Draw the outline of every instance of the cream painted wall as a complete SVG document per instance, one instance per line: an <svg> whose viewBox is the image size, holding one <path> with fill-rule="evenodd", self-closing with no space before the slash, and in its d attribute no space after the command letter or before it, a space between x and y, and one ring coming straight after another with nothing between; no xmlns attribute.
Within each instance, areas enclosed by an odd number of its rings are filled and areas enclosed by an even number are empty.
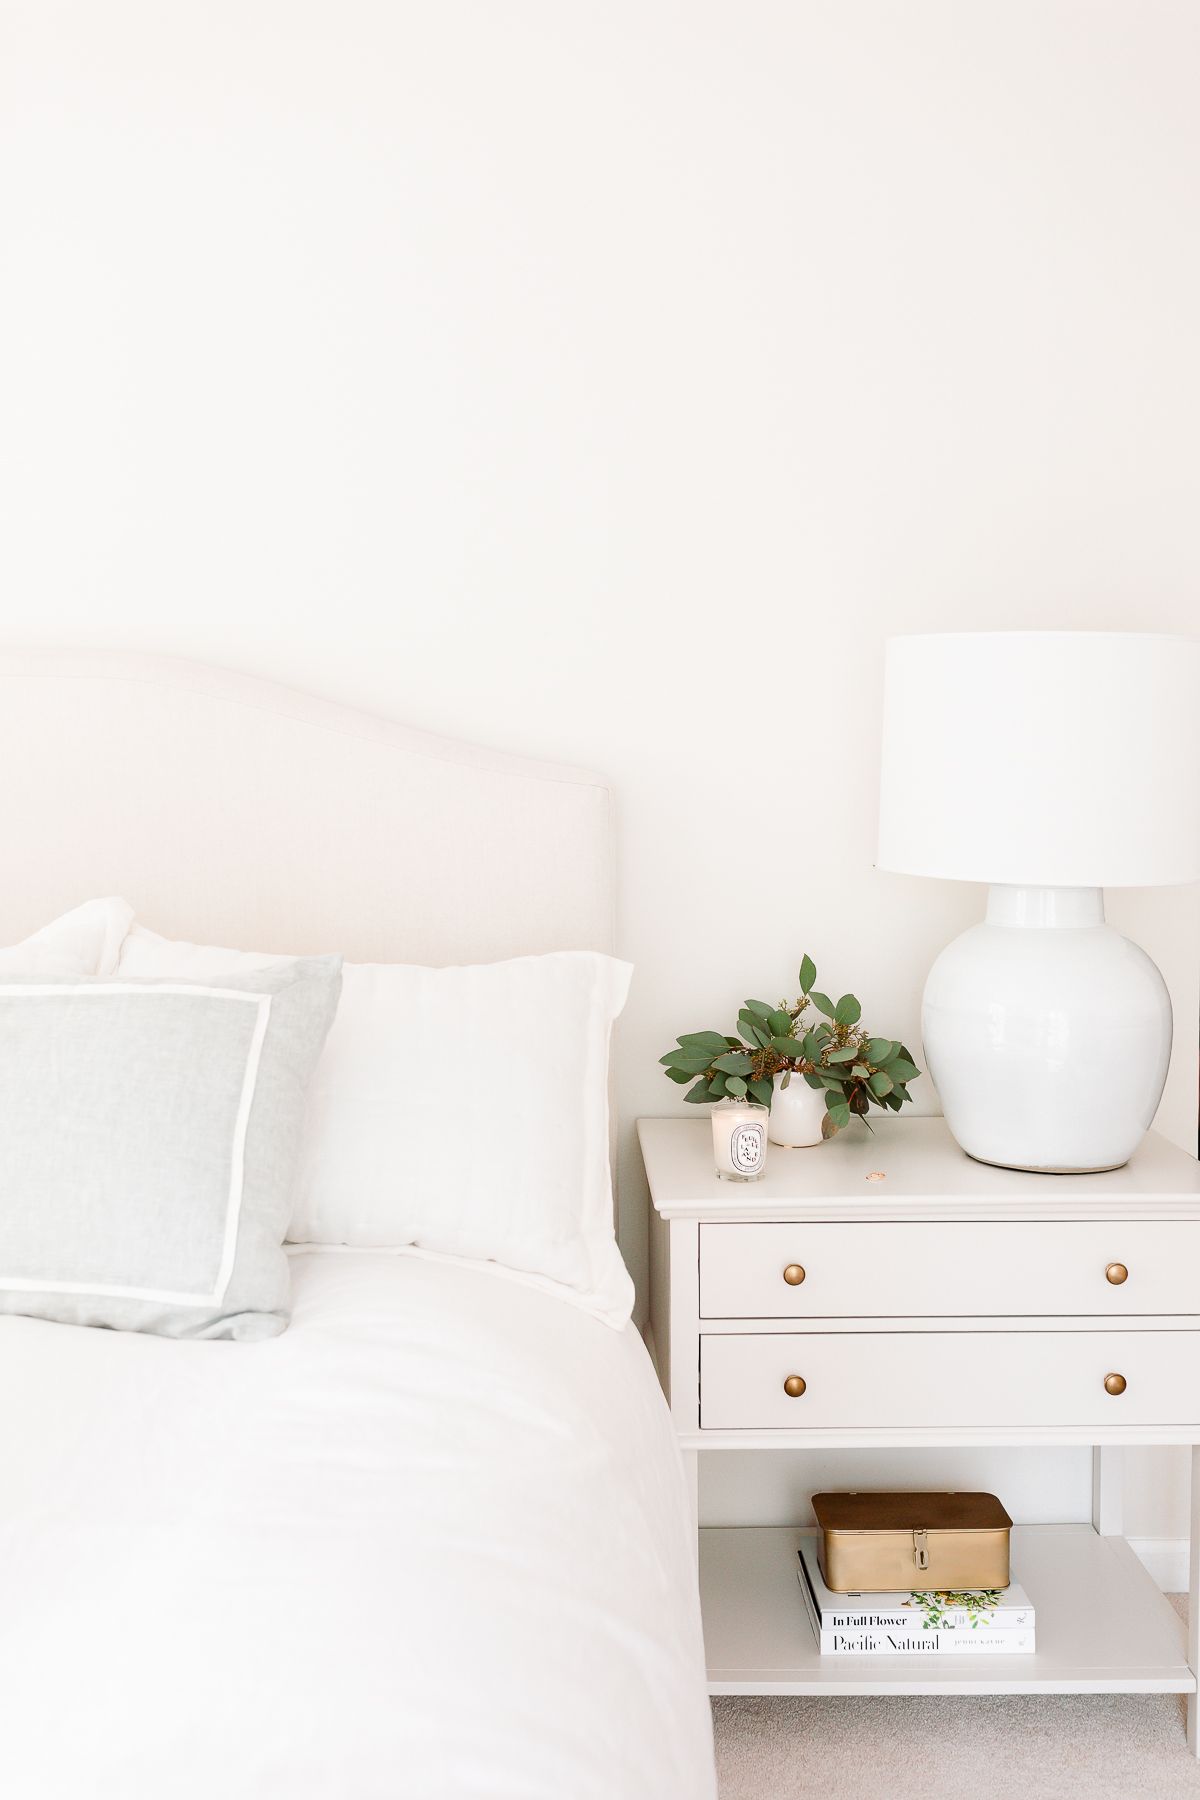
<svg viewBox="0 0 1200 1800"><path fill-rule="evenodd" d="M217 0L166 8L151 0L2 0L0 52L0 555L4 637L14 641L136 645L256 670L455 734L604 768L619 792L623 948L639 970L618 1053L624 1117L675 1105L653 1062L678 1029L723 1019L747 992L784 992L806 948L833 989L855 988L880 1026L915 1038L922 977L939 945L978 914L980 893L872 870L880 649L888 631L1009 626L1200 629L1196 419L1200 413L1199 12L1185 0L722 0ZM1162 1125L1194 1150L1200 908L1193 891L1116 896L1111 916L1140 937L1169 975L1180 1029ZM1142 1534L1184 1529L1176 1466L1142 1457L1131 1481ZM1027 1513L1076 1507L1080 1461L1047 1458L1041 1493L1021 1476ZM644 1196L626 1132L623 1240L635 1270L644 1266ZM722 1478L717 1511L753 1506L750 1476L733 1496Z"/></svg>

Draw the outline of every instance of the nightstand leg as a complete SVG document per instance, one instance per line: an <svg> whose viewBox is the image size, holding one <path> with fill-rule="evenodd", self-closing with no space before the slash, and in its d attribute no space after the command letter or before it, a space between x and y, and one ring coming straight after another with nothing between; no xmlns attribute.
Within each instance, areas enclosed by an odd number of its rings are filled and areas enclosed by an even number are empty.
<svg viewBox="0 0 1200 1800"><path fill-rule="evenodd" d="M1093 1447L1093 1483L1092 1522L1097 1533L1103 1536L1123 1536L1123 1491L1124 1453L1122 1447Z"/></svg>
<svg viewBox="0 0 1200 1800"><path fill-rule="evenodd" d="M695 1450L684 1450L681 1452L687 1481L691 1516L694 1552L698 1561L698 1536L699 1522L698 1499L698 1462L699 1452Z"/></svg>
<svg viewBox="0 0 1200 1800"><path fill-rule="evenodd" d="M1191 1474L1189 1584L1188 1663L1194 1675L1200 1670L1200 1445L1193 1445L1191 1451ZM1187 1697L1187 1745L1193 1756L1200 1757L1200 1696L1194 1693Z"/></svg>

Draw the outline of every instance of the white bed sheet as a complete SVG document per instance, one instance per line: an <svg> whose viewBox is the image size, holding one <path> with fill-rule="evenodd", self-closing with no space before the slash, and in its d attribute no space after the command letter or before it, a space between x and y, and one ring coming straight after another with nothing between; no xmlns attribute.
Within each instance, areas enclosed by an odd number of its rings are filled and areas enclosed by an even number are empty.
<svg viewBox="0 0 1200 1800"><path fill-rule="evenodd" d="M294 1322L283 1336L260 1344L196 1343L0 1318L0 1779L10 1800L527 1800L711 1800L716 1788L683 1479L664 1403L637 1332L619 1333L560 1300L479 1270L411 1255L356 1252L294 1257Z"/></svg>

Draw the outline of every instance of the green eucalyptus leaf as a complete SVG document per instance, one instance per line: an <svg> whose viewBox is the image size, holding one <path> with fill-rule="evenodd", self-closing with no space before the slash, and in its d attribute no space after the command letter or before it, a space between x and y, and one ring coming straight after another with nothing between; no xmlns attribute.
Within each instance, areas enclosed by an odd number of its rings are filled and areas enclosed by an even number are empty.
<svg viewBox="0 0 1200 1800"><path fill-rule="evenodd" d="M870 1061L877 1066L886 1063L897 1053L899 1046L894 1041L881 1038L871 1038L867 1046L867 1055Z"/></svg>
<svg viewBox="0 0 1200 1800"><path fill-rule="evenodd" d="M767 1021L775 1009L765 1002L750 999L745 1002L745 1008L761 1020Z"/></svg>
<svg viewBox="0 0 1200 1800"><path fill-rule="evenodd" d="M726 1046L726 1040L722 1034L712 1031L695 1033L681 1034L678 1041L683 1048L698 1051L709 1051L714 1055L720 1054Z"/></svg>
<svg viewBox="0 0 1200 1800"><path fill-rule="evenodd" d="M706 1103L710 1100L707 1081L702 1080L695 1084L684 1097L687 1102L696 1103Z"/></svg>
<svg viewBox="0 0 1200 1800"><path fill-rule="evenodd" d="M726 1090L726 1077L722 1074L715 1074L708 1084L708 1091L710 1098L717 1099L724 1097Z"/></svg>
<svg viewBox="0 0 1200 1800"><path fill-rule="evenodd" d="M803 1078L808 1086L814 1090L823 1088L828 1084L819 1076L812 1073L806 1073Z"/></svg>
<svg viewBox="0 0 1200 1800"><path fill-rule="evenodd" d="M665 1072L670 1080L682 1085L686 1084L692 1080L693 1076L691 1072L679 1069L668 1068Z"/></svg>
<svg viewBox="0 0 1200 1800"><path fill-rule="evenodd" d="M861 1017L861 1007L859 1002L853 994L845 994L838 1001L833 1015L837 1024L852 1025L858 1022Z"/></svg>
<svg viewBox="0 0 1200 1800"><path fill-rule="evenodd" d="M748 1084L750 1092L758 1102L770 1108L774 1093L773 1084L770 1080L760 1079L752 1081Z"/></svg>
<svg viewBox="0 0 1200 1800"><path fill-rule="evenodd" d="M727 1093L736 1097L744 1097L747 1091L747 1083L739 1076L735 1074L728 1076L725 1084Z"/></svg>
<svg viewBox="0 0 1200 1800"><path fill-rule="evenodd" d="M826 1060L829 1064L835 1064L854 1061L858 1057L859 1052L856 1046L842 1046L828 1052Z"/></svg>
<svg viewBox="0 0 1200 1800"><path fill-rule="evenodd" d="M707 1054L698 1054L682 1051L674 1051L661 1058L660 1062L664 1067L680 1069L687 1073L700 1074L711 1065L712 1057Z"/></svg>
<svg viewBox="0 0 1200 1800"><path fill-rule="evenodd" d="M917 1077L920 1073L919 1069L909 1060L902 1056L888 1061L887 1068L894 1082L901 1083L906 1082Z"/></svg>
<svg viewBox="0 0 1200 1800"><path fill-rule="evenodd" d="M751 1058L743 1052L729 1052L717 1057L714 1067L727 1075L740 1077L749 1074L753 1068Z"/></svg>
<svg viewBox="0 0 1200 1800"><path fill-rule="evenodd" d="M802 994L809 995L818 975L815 966L811 958L806 953L803 957L799 973L799 983Z"/></svg>
<svg viewBox="0 0 1200 1800"><path fill-rule="evenodd" d="M832 1124L833 1130L839 1130L849 1124L851 1117L850 1106L846 1102L836 1103L829 1101L827 1105L827 1118Z"/></svg>
<svg viewBox="0 0 1200 1800"><path fill-rule="evenodd" d="M778 1055L789 1058L799 1058L803 1053L802 1047L797 1039L787 1036L775 1036L770 1039L770 1046Z"/></svg>
<svg viewBox="0 0 1200 1800"><path fill-rule="evenodd" d="M767 1022L769 1028L774 1035L787 1037L791 1035L791 1015L785 1011L776 1009L771 1014Z"/></svg>
<svg viewBox="0 0 1200 1800"><path fill-rule="evenodd" d="M809 997L817 1009L829 1018L833 1018L835 1013L834 1003L823 993L813 991Z"/></svg>
<svg viewBox="0 0 1200 1800"><path fill-rule="evenodd" d="M893 1083L889 1075L883 1070L876 1070L869 1078L868 1085L871 1091L876 1097L881 1099L891 1093L893 1087Z"/></svg>

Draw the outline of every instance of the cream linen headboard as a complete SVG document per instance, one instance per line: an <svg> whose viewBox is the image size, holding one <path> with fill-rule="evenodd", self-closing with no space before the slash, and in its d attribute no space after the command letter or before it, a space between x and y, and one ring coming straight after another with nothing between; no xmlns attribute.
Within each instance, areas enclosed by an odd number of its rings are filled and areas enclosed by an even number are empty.
<svg viewBox="0 0 1200 1800"><path fill-rule="evenodd" d="M564 948L612 949L614 896L610 795L602 780L586 772L477 749L265 682L185 661L113 654L46 652L0 654L0 944L13 942L85 898L123 894L144 923L167 935L289 954L339 949L355 961L471 962Z"/></svg>

